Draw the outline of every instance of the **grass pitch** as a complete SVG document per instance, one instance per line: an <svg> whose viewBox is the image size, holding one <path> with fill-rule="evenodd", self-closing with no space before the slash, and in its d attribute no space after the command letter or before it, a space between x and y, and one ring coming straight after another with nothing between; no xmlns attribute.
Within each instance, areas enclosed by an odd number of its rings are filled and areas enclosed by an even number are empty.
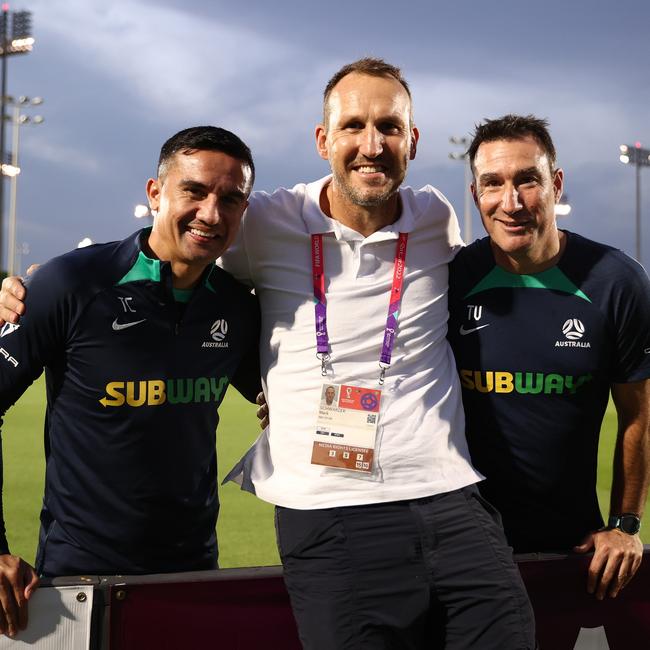
<svg viewBox="0 0 650 650"><path fill-rule="evenodd" d="M38 518L43 492L44 465L43 440L43 422L45 406L44 381L42 377L26 392L18 403L6 415L2 429L4 466L4 512L10 547L13 552L33 563L38 535ZM240 490L233 483L220 487L221 505L218 528L221 568L279 564L275 543L272 506ZM230 389L220 410L221 420L219 427L217 448L220 481L259 434L254 406L245 401L234 389ZM610 402L605 418L601 435L598 475L598 494L602 511L607 513L616 427L616 415ZM650 525L646 525L641 535L645 543L650 543Z"/></svg>
<svg viewBox="0 0 650 650"><path fill-rule="evenodd" d="M6 414L2 428L2 441L4 464L4 514L10 549L33 564L38 539L39 515L43 494L44 475L43 424L45 408L45 386L43 375ZM234 483L220 487L221 508L218 526L221 568L280 564L276 548L272 506L239 489ZM218 433L218 464L220 481L260 433L255 414L256 407L248 402L235 390L230 388L220 411L220 421Z"/></svg>

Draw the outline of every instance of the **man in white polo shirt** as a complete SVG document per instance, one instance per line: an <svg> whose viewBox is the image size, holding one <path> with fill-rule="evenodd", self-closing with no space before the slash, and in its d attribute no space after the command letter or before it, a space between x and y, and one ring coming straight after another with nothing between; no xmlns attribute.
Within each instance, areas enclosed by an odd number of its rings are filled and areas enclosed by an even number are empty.
<svg viewBox="0 0 650 650"><path fill-rule="evenodd" d="M399 70L377 59L363 59L341 69L325 88L323 123L316 128L317 152L331 164L332 176L269 194L256 193L243 220L239 240L221 260L226 269L255 287L262 310L261 362L272 423L230 476L265 500L276 504L276 527L286 580L304 648L429 648L436 639L447 648L533 648L532 612L495 512L480 496L474 484L482 477L471 467L464 434L464 417L454 359L446 340L448 264L461 244L456 217L447 200L430 185L419 191L400 189L409 161L415 157L418 133L412 119L410 91ZM326 390L333 385L338 392L334 407L321 403Z"/></svg>

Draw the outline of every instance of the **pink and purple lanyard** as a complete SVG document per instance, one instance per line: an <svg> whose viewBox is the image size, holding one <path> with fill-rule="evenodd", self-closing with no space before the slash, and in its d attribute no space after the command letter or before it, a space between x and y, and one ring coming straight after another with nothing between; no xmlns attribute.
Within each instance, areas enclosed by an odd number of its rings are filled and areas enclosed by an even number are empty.
<svg viewBox="0 0 650 650"><path fill-rule="evenodd" d="M327 330L327 317L323 246L323 234L312 234L311 239L311 246L313 285L313 289L315 304L315 321L317 352L317 356L321 361L321 375L327 376L326 364L331 358L329 351L329 340ZM396 248L392 286L387 317L379 362L380 372L378 383L383 386L386 369L390 366L402 297L402 291L407 245L408 233L400 233Z"/></svg>

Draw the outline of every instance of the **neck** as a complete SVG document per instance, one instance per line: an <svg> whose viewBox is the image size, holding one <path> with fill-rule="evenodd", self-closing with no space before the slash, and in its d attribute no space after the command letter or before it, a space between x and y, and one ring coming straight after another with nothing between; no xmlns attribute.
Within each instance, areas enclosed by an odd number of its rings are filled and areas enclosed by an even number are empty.
<svg viewBox="0 0 650 650"><path fill-rule="evenodd" d="M330 182L321 190L320 207L324 213L335 220L367 237L377 231L396 222L401 214L401 201L397 192L379 205L375 206L361 206L353 202L338 188L334 182Z"/></svg>
<svg viewBox="0 0 650 650"><path fill-rule="evenodd" d="M199 268L193 265L189 265L179 260L170 259L172 256L168 254L167 249L163 242L159 240L154 229L145 242L143 246L145 253L150 257L163 261L169 261L171 266L172 276L172 286L176 289L191 289L197 284L206 266Z"/></svg>
<svg viewBox="0 0 650 650"><path fill-rule="evenodd" d="M520 254L514 253L507 253L498 247L491 241L494 258L497 265L512 273L525 275L539 273L555 266L556 266L564 251L566 244L566 234L559 230L555 230L554 235L550 242L546 242L544 246L540 247L538 251L532 250L525 251Z"/></svg>
<svg viewBox="0 0 650 650"><path fill-rule="evenodd" d="M176 289L190 289L194 287L198 284L199 280L205 269L204 267L197 270L195 267L189 267L186 265L179 262L171 262L172 274L172 286Z"/></svg>

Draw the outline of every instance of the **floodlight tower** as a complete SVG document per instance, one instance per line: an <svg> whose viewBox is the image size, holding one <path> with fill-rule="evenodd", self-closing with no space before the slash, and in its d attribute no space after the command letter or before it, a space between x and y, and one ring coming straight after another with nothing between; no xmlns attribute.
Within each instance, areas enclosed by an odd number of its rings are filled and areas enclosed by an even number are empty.
<svg viewBox="0 0 650 650"><path fill-rule="evenodd" d="M460 152L451 152L448 154L450 159L464 161L464 229L463 236L465 244L469 245L472 240L471 205L470 200L470 193L469 188L471 180L471 173L467 148L470 143L469 139L465 137L450 136L448 141L452 144L463 146L464 151Z"/></svg>
<svg viewBox="0 0 650 650"><path fill-rule="evenodd" d="M31 11L9 11L9 3L3 3L1 7L0 20L0 142L0 165L9 162L6 158L5 149L5 109L7 90L7 57L11 55L28 53L32 50L34 42L31 32ZM4 176L0 173L0 270L2 266L2 262L4 219ZM11 38L9 29L11 21Z"/></svg>
<svg viewBox="0 0 650 650"><path fill-rule="evenodd" d="M650 166L650 150L642 148L641 143L637 142L633 145L619 145L620 153L619 160L624 164L634 164L636 168L636 259L641 264L641 190L640 171L642 166Z"/></svg>
<svg viewBox="0 0 650 650"><path fill-rule="evenodd" d="M40 97L29 98L25 95L18 98L6 97L6 103L13 106L13 115L10 121L13 126L13 143L10 164L4 164L0 167L1 173L11 178L10 200L9 205L8 248L7 267L8 275L14 275L18 273L17 264L16 229L17 214L16 210L17 198L17 182L20 171L18 154L20 127L28 125L38 125L43 123L44 119L41 115L27 115L21 113L21 109L30 108L42 105L44 100Z"/></svg>

